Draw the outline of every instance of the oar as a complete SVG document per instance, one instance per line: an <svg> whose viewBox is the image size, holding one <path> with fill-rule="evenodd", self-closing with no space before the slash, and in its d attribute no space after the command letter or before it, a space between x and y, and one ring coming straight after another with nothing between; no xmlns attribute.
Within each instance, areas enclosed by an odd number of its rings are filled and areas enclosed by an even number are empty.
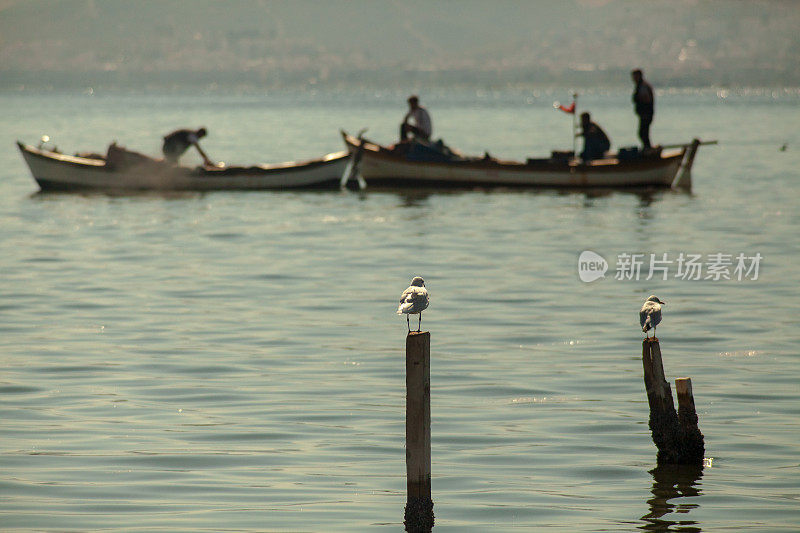
<svg viewBox="0 0 800 533"><path fill-rule="evenodd" d="M681 144L663 145L660 147L664 149L683 148L690 145L693 143L685 143ZM707 145L714 145L718 144L718 140L712 140L710 141L700 141L698 146Z"/></svg>
<svg viewBox="0 0 800 533"><path fill-rule="evenodd" d="M204 159L204 163L207 167L211 167L220 168L224 167L224 162L213 162L206 154L200 146L199 143L194 143L194 145L203 158Z"/></svg>
<svg viewBox="0 0 800 533"><path fill-rule="evenodd" d="M363 134L367 131L366 127L358 132L357 137L359 144L353 152L347 165L340 181L340 187L344 189L349 181L354 178L357 180L359 187L362 190L366 188L366 182L360 172L360 162L363 151Z"/></svg>
<svg viewBox="0 0 800 533"><path fill-rule="evenodd" d="M353 166L353 155L348 159L347 164L343 173L340 179L340 188L343 189L345 188L352 172Z"/></svg>
<svg viewBox="0 0 800 533"><path fill-rule="evenodd" d="M364 190L366 188L367 184L365 180L361 174L357 170L356 177L359 187L360 190Z"/></svg>

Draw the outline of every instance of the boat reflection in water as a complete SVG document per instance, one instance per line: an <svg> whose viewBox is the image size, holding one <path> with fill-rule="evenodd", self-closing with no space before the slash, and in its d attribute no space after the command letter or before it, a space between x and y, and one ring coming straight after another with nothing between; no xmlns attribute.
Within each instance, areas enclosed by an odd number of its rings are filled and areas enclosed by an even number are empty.
<svg viewBox="0 0 800 533"><path fill-rule="evenodd" d="M655 532L675 532L698 533L702 531L697 522L692 520L677 520L673 515L690 513L691 509L699 508L699 504L683 499L696 497L702 494L700 479L703 474L703 466L672 465L658 467L650 471L653 477L652 498L647 501L650 512L640 518L644 522L638 529Z"/></svg>

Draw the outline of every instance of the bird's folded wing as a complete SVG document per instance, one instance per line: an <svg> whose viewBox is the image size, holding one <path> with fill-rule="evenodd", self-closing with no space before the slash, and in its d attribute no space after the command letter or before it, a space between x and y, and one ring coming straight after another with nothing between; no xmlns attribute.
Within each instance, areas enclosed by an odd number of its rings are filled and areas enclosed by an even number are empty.
<svg viewBox="0 0 800 533"><path fill-rule="evenodd" d="M411 286L404 291L401 297L397 313L400 314L412 312L413 313L418 312L427 308L429 300L427 290L423 287Z"/></svg>

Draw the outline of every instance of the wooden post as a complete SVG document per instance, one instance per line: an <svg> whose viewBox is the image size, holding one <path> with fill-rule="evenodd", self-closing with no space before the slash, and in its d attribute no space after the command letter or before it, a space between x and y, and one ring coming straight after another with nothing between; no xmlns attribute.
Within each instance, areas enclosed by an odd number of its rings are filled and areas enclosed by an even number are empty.
<svg viewBox="0 0 800 533"><path fill-rule="evenodd" d="M676 444L678 437L679 427L677 415L675 411L672 394L669 383L665 379L659 341L654 337L643 339L643 358L644 378L650 410L649 425L653 440L658 450L657 459L657 464L677 464Z"/></svg>
<svg viewBox="0 0 800 533"><path fill-rule="evenodd" d="M679 407L678 410L678 418L682 435L681 444L681 454L688 464L702 464L704 453L704 438L698 427L698 422L692 390L691 378L679 378L675 381Z"/></svg>
<svg viewBox="0 0 800 533"><path fill-rule="evenodd" d="M407 391L406 414L406 454L407 476L407 501L404 518L405 530L410 533L426 533L431 531L434 525L433 503L431 497L431 440L430 425L431 421L430 408L430 332L410 332L406 339L406 383Z"/></svg>
<svg viewBox="0 0 800 533"><path fill-rule="evenodd" d="M643 340L643 360L644 378L650 410L649 425L653 440L658 450L657 455L657 465L674 464L702 464L704 450L702 442L702 436L697 428L697 418L691 393L690 380L685 379L676 381L676 389L679 389L679 405L686 405L683 409L685 423L681 423L675 409L670 385L665 379L659 341L654 336ZM699 435L699 457L697 435ZM680 390L684 391L682 396Z"/></svg>

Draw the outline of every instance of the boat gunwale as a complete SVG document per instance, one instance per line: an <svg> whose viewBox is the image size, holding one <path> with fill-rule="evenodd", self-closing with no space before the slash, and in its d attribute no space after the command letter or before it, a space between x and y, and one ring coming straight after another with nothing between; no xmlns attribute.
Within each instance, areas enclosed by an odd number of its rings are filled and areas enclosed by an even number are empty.
<svg viewBox="0 0 800 533"><path fill-rule="evenodd" d="M17 141L17 145L22 152L26 154L60 164L64 164L89 169L105 171L110 171L105 158L101 159L88 158L66 154L49 150L45 150Z"/></svg>
<svg viewBox="0 0 800 533"><path fill-rule="evenodd" d="M229 166L218 168L200 166L190 170L194 170L198 171L200 177L222 177L229 174L244 175L264 175L277 172L294 172L308 170L320 166L337 163L350 157L348 150L329 153L319 158L299 161L289 161L280 163L256 165L247 167L243 166Z"/></svg>

